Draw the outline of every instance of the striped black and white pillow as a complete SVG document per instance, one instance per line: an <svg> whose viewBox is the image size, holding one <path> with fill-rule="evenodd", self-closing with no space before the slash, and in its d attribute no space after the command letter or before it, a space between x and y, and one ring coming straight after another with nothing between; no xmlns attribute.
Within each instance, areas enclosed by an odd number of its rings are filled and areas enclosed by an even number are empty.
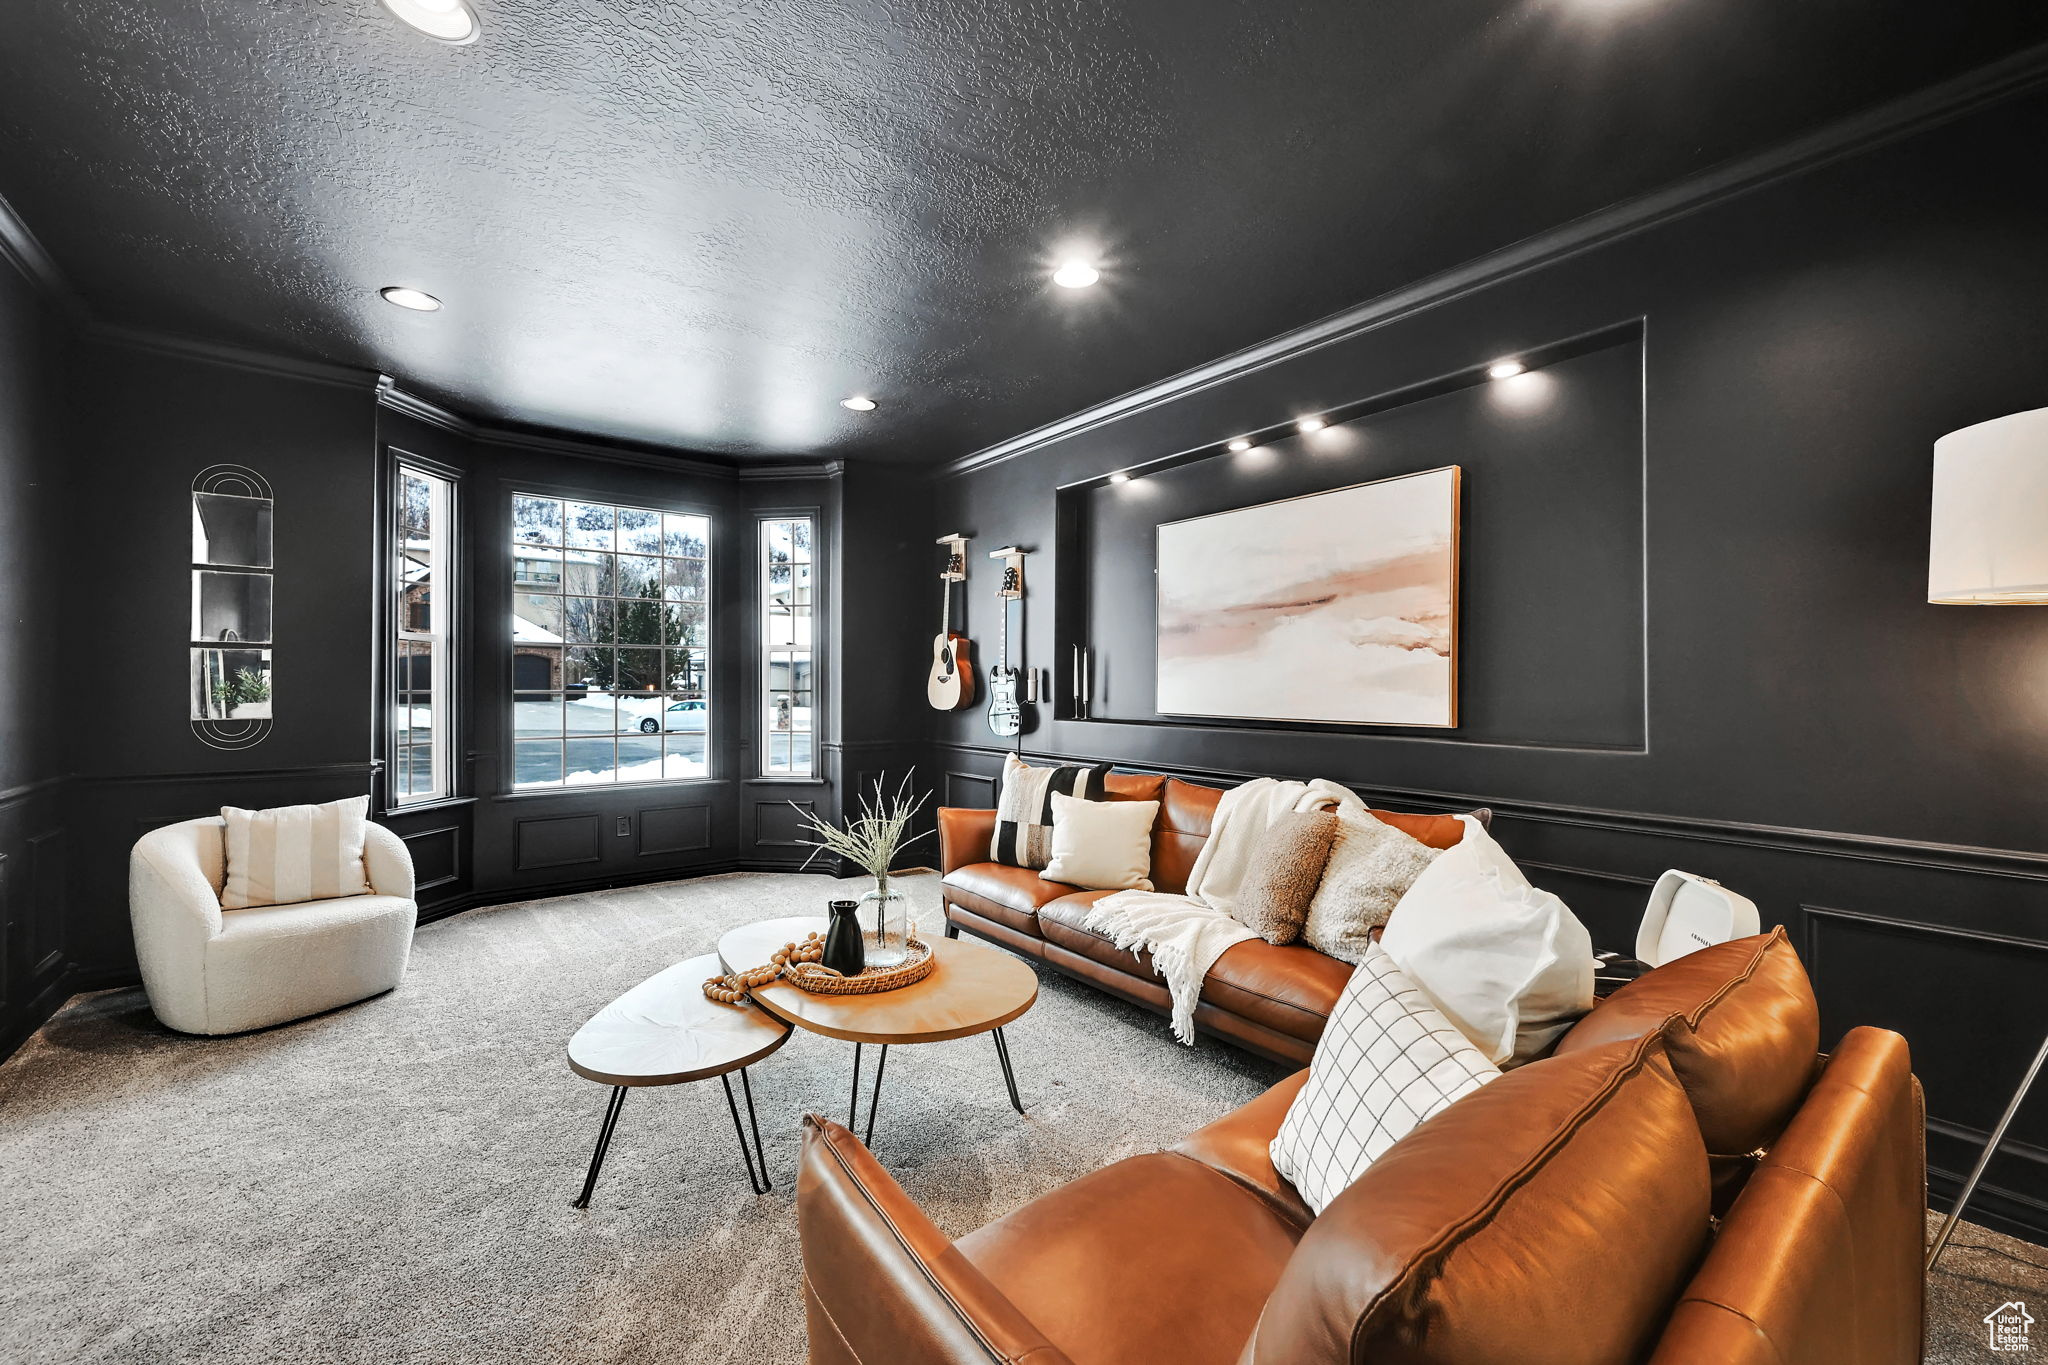
<svg viewBox="0 0 2048 1365"><path fill-rule="evenodd" d="M1042 871L1051 860L1052 798L1055 793L1079 799L1104 801L1107 797L1106 781L1111 765L1032 767L1006 753L991 854L997 863Z"/></svg>
<svg viewBox="0 0 2048 1365"><path fill-rule="evenodd" d="M365 795L325 804L253 810L223 806L221 813L226 825L226 877L220 905L228 910L369 894L364 861L368 799Z"/></svg>
<svg viewBox="0 0 2048 1365"><path fill-rule="evenodd" d="M1274 1165L1318 1215L1375 1160L1426 1119L1502 1073L1434 1007L1377 943L1370 944L1334 1009L1312 1059L1308 1080L1294 1099L1269 1150Z"/></svg>

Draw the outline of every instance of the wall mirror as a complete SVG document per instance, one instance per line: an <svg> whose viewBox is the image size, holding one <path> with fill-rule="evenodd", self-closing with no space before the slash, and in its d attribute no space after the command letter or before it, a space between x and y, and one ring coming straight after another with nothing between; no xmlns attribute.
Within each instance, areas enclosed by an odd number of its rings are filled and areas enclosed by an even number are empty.
<svg viewBox="0 0 2048 1365"><path fill-rule="evenodd" d="M268 483L253 470L233 465L215 465L201 472L191 488L191 606L188 642L190 718L197 738L215 748L234 749L257 744L268 735L273 713L273 629L274 625L273 500Z"/></svg>

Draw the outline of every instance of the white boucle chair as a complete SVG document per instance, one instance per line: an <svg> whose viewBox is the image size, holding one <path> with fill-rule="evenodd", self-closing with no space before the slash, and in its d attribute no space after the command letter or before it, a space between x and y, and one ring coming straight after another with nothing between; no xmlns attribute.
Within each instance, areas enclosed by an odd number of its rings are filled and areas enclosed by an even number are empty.
<svg viewBox="0 0 2048 1365"><path fill-rule="evenodd" d="M237 1033L306 1017L393 989L404 976L417 917L412 866L402 840L374 822L366 826L365 865L372 894L222 912L220 897L225 881L225 821L211 816L170 825L144 835L132 850L129 889L131 920L140 968L151 1007L163 1024L182 1032L211 1035Z"/></svg>

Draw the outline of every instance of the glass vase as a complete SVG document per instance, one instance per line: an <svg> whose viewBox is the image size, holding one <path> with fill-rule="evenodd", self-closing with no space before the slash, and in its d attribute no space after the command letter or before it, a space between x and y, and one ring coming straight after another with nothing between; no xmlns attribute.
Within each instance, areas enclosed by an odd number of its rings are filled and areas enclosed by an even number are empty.
<svg viewBox="0 0 2048 1365"><path fill-rule="evenodd" d="M875 888L860 897L860 919L870 927L865 944L865 964L871 968L896 966L907 959L909 934L909 896L891 888L887 877L879 877Z"/></svg>

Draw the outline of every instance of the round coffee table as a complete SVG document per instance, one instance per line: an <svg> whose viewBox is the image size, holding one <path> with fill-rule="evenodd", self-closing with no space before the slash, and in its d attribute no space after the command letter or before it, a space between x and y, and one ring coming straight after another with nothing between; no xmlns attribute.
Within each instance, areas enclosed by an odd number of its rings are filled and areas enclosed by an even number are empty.
<svg viewBox="0 0 2048 1365"><path fill-rule="evenodd" d="M771 1189L745 1067L779 1049L791 1034L788 1024L775 1015L746 1004L725 1005L703 995L703 982L724 973L716 956L708 954L673 965L627 991L594 1016L573 1037L568 1048L568 1062L574 1073L613 1088L583 1188L573 1207L587 1208L628 1088L681 1084L717 1076L724 1088L752 1188L758 1195ZM753 1153L749 1152L728 1075L738 1070L753 1131Z"/></svg>
<svg viewBox="0 0 2048 1365"><path fill-rule="evenodd" d="M781 979L752 993L762 1008L798 1028L855 1044L848 1128L856 1126L863 1045L876 1044L881 1048L872 1088L865 1141L871 1142L889 1047L950 1040L991 1032L1012 1106L1023 1114L1003 1027L1025 1013L1035 1001L1039 984L1030 966L1014 956L977 943L941 938L931 944L938 960L930 976L910 986L866 995L810 994ZM791 917L760 922L731 930L718 941L718 956L732 972L766 963L777 949L827 927L823 917Z"/></svg>

